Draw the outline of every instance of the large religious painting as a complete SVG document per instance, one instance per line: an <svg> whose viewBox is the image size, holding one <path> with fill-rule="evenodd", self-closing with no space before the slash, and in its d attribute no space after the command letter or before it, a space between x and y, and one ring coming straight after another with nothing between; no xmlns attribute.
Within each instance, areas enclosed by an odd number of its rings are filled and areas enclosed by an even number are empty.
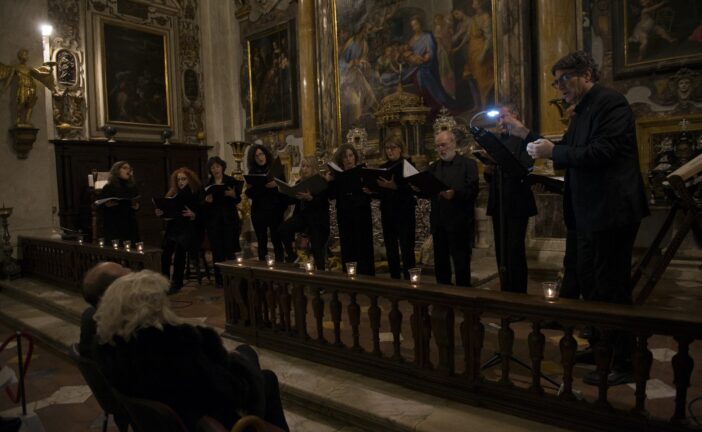
<svg viewBox="0 0 702 432"><path fill-rule="evenodd" d="M171 119L168 86L168 34L163 31L114 21L104 20L102 24L103 84L103 99L105 103L105 118L107 123L141 125L160 127L171 127Z"/></svg>
<svg viewBox="0 0 702 432"><path fill-rule="evenodd" d="M702 1L696 0L618 0L613 5L613 50L614 73L617 78L670 70L702 63Z"/></svg>
<svg viewBox="0 0 702 432"><path fill-rule="evenodd" d="M287 128L295 126L297 117L297 91L295 85L296 59L295 55L296 47L292 21L286 23L253 35L247 38L248 65L248 84L249 125L251 131L278 128Z"/></svg>
<svg viewBox="0 0 702 432"><path fill-rule="evenodd" d="M405 0L397 1L371 0L367 1L335 0L337 44L339 110L342 135L354 127L366 128L369 137L378 137L374 114L383 98L399 89L421 96L425 106L431 108L430 121L445 107L453 116L465 119L495 102L495 39L494 0L441 0L429 2L418 0Z"/></svg>

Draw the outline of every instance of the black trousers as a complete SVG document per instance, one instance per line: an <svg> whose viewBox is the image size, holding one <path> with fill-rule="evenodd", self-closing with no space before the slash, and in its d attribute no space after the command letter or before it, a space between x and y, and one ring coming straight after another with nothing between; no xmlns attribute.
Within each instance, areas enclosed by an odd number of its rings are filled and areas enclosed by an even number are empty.
<svg viewBox="0 0 702 432"><path fill-rule="evenodd" d="M501 233L499 216L492 216L495 246L498 269L503 265L506 271L499 273L502 291L510 292L527 293L528 272L525 245L525 236L529 218L505 218L504 235L504 242L501 241ZM504 254L504 263L501 261ZM501 248L504 243L504 250Z"/></svg>
<svg viewBox="0 0 702 432"><path fill-rule="evenodd" d="M238 247L238 237L236 237L239 228L234 224L216 224L207 226L207 234L213 258L213 263L221 262L234 258L234 254ZM218 267L214 265L215 280L217 285L221 286L223 283L222 275Z"/></svg>
<svg viewBox="0 0 702 432"><path fill-rule="evenodd" d="M329 237L329 229L328 225L312 225L308 223L304 217L298 214L293 216L284 222L280 227L280 233L287 256L291 258L295 255L293 245L296 233L306 232L310 241L316 268L319 270L325 270L327 242Z"/></svg>
<svg viewBox="0 0 702 432"><path fill-rule="evenodd" d="M171 280L171 289L177 290L180 289L183 285L185 266L185 260L187 249L184 245L170 238L164 238L162 245L161 267L163 275ZM171 277L171 265L173 262L173 272Z"/></svg>
<svg viewBox="0 0 702 432"><path fill-rule="evenodd" d="M260 261L264 260L268 252L268 231L270 230L271 241L274 248L275 260L278 262L284 262L284 251L283 242L279 232L280 227L283 222L283 211L268 211L252 213L251 218L258 244L258 257Z"/></svg>
<svg viewBox="0 0 702 432"><path fill-rule="evenodd" d="M640 224L638 223L590 233L575 232L576 252L576 261L578 284L583 299L618 304L632 304L632 294L631 267L633 246ZM616 370L630 369L631 365L631 355L634 344L634 339L632 333L616 330L607 330L601 333L593 331L593 336L590 340L591 346L601 339L612 349L612 368Z"/></svg>
<svg viewBox="0 0 702 432"><path fill-rule="evenodd" d="M358 274L371 275L375 275L372 219L370 207L362 207L352 211L344 210L337 211L337 216L342 259L342 265L345 271L345 263L350 262L357 262L357 270Z"/></svg>
<svg viewBox="0 0 702 432"><path fill-rule="evenodd" d="M451 284L452 280L451 260L453 260L455 272L455 284L458 286L471 286L471 274L472 232L468 231L456 232L450 232L439 227L432 234L436 282L442 284Z"/></svg>
<svg viewBox="0 0 702 432"><path fill-rule="evenodd" d="M391 277L396 279L400 279L402 274L405 279L409 279L409 274L408 270L416 266L415 250L415 236L416 224L414 208L410 209L412 210L403 213L395 212L386 212L381 214L381 220L385 246L389 269ZM402 258L402 269L400 265L400 258Z"/></svg>

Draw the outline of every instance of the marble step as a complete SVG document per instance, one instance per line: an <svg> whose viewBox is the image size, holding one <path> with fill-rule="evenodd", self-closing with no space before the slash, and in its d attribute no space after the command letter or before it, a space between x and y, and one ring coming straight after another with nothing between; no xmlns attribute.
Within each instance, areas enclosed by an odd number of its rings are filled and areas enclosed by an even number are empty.
<svg viewBox="0 0 702 432"><path fill-rule="evenodd" d="M483 430L490 429L508 432L540 430L540 432L563 431L562 429L498 412L459 403L404 388L400 386L257 347L262 367L275 371L279 379L286 412L290 412L294 431L354 431L432 432L439 430ZM38 339L64 353L79 337L79 327L73 322L80 317L85 303L78 293L64 291L37 280L20 279L0 282L0 319L18 328L28 328ZM225 348L232 351L239 343L224 337ZM56 309L73 316L69 321L51 313ZM221 333L224 329L214 328Z"/></svg>

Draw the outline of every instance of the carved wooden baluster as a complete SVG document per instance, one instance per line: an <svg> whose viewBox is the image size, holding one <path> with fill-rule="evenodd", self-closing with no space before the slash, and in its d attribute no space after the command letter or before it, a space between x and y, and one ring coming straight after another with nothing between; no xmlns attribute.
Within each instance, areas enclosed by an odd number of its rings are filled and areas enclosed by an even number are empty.
<svg viewBox="0 0 702 432"><path fill-rule="evenodd" d="M258 280L252 282L252 287L250 290L251 296L251 307L253 316L252 318L257 328L262 325L261 306L260 292L262 281Z"/></svg>
<svg viewBox="0 0 702 432"><path fill-rule="evenodd" d="M321 288L314 288L314 297L312 301L312 306L315 319L316 323L317 341L321 343L325 343L326 341L323 334L324 303L321 297Z"/></svg>
<svg viewBox="0 0 702 432"><path fill-rule="evenodd" d="M295 325L298 337L304 340L308 338L306 321L307 305L307 298L304 292L304 286L299 284L293 284L293 293L295 312Z"/></svg>
<svg viewBox="0 0 702 432"><path fill-rule="evenodd" d="M415 363L422 368L430 368L429 350L431 334L431 326L429 316L428 318L427 306L417 303L412 303L413 307L413 313L410 318L410 321L413 335L414 343Z"/></svg>
<svg viewBox="0 0 702 432"><path fill-rule="evenodd" d="M510 321L506 319L501 319L501 327L498 333L499 352L501 367L501 373L500 384L506 386L514 386L509 376L510 375L511 357L513 352L514 336L514 332L510 326Z"/></svg>
<svg viewBox="0 0 702 432"><path fill-rule="evenodd" d="M454 337L454 313L452 308L445 306L440 306L436 305L432 307L431 318L432 331L434 335L439 357L438 361L437 370L448 375L452 375L455 371L455 362L454 358L455 354Z"/></svg>
<svg viewBox="0 0 702 432"><path fill-rule="evenodd" d="M609 407L608 396L608 376L610 372L610 368L612 355L612 339L614 334L611 330L607 330L602 333L602 339L596 343L593 349L593 353L597 370L599 376L598 393L598 398L595 404L602 407Z"/></svg>
<svg viewBox="0 0 702 432"><path fill-rule="evenodd" d="M335 290L332 295L332 299L330 302L330 311L334 328L334 345L341 347L343 344L341 341L340 331L342 308L340 300L339 302L338 292L339 291Z"/></svg>
<svg viewBox="0 0 702 432"><path fill-rule="evenodd" d="M267 294L269 290L274 290L279 284L272 281L269 281L264 284L266 285L261 285L260 290L259 296L261 307L261 314L263 321L264 326L270 328L274 323L275 317L271 315L268 301Z"/></svg>
<svg viewBox="0 0 702 432"><path fill-rule="evenodd" d="M287 284L280 284L279 289L279 303L281 311L281 316L283 323L283 331L287 332L291 332L291 296L290 296Z"/></svg>
<svg viewBox="0 0 702 432"><path fill-rule="evenodd" d="M559 397L564 400L576 400L572 390L573 378L573 368L575 364L575 354L577 350L577 343L573 335L573 327L569 325L564 327L564 335L560 340L559 345L561 356L561 363L563 367L563 383L562 390Z"/></svg>
<svg viewBox="0 0 702 432"><path fill-rule="evenodd" d="M672 364L674 372L674 383L676 388L675 409L671 422L678 424L685 422L685 410L687 403L687 391L691 382L691 376L694 364L692 359L689 354L689 346L693 339L687 336L679 336L674 338L678 343L678 351L672 360Z"/></svg>
<svg viewBox="0 0 702 432"><path fill-rule="evenodd" d="M251 325L250 306L248 302L249 296L249 287L252 286L250 281L243 277L237 277L233 279L234 287L232 292L235 299L239 314L244 325Z"/></svg>
<svg viewBox="0 0 702 432"><path fill-rule="evenodd" d="M356 351L363 351L360 345L359 336L360 314L360 307L357 302L357 295L358 294L354 293L349 294L350 299L350 303L347 307L347 311L349 319L349 323L352 329L352 341L353 339L352 349Z"/></svg>
<svg viewBox="0 0 702 432"><path fill-rule="evenodd" d="M528 337L528 343L531 361L532 373L532 383L529 389L530 392L538 394L543 394L544 390L541 384L541 363L544 357L545 341L545 337L541 331L541 325L540 321L534 321L532 324L532 331Z"/></svg>
<svg viewBox="0 0 702 432"><path fill-rule="evenodd" d="M636 401L635 406L631 412L646 416L648 415L645 407L646 393L646 383L650 376L650 371L652 364L652 354L647 345L647 341L651 334L642 334L637 336L636 348L633 354L632 359L634 371L634 377L636 384L636 389L635 393Z"/></svg>
<svg viewBox="0 0 702 432"><path fill-rule="evenodd" d="M393 351L392 360L400 362L405 361L401 354L401 341L400 341L402 322L403 314L400 312L397 299L392 299L391 311L389 313L390 328L393 336Z"/></svg>
<svg viewBox="0 0 702 432"><path fill-rule="evenodd" d="M378 296L374 295L371 298L371 305L368 310L368 315L372 332L373 346L372 351L373 355L380 357L382 356L380 348L380 329L381 311L378 305Z"/></svg>
<svg viewBox="0 0 702 432"><path fill-rule="evenodd" d="M269 283L267 287L266 293L266 297L268 308L269 314L266 321L271 323L270 324L273 329L276 329L278 322L276 310L277 310L276 290L274 288L273 283Z"/></svg>

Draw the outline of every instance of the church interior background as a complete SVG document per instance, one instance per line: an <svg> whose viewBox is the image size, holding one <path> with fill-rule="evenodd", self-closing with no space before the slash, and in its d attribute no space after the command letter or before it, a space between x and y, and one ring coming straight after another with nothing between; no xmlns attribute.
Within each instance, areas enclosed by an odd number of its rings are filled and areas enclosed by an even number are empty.
<svg viewBox="0 0 702 432"><path fill-rule="evenodd" d="M0 0L0 121L4 139L0 143L0 198L5 226L3 269L18 255L18 236L59 238L64 228L84 234L86 243L97 238L88 177L122 158L131 161L144 196L163 196L169 171L184 163L204 175L207 156L220 156L236 176L247 170L245 152L249 143L262 143L281 159L290 179L298 178L301 157L313 154L322 165L342 143L351 142L370 166L382 163L382 142L391 135L401 135L418 169L435 159L434 132L448 128L458 130L462 152L469 155L475 144L467 129L471 119L490 127L482 112L500 103L515 103L527 125L552 140L560 138L568 125L567 109L552 86L551 64L577 48L590 52L601 68L601 83L624 94L635 113L640 166L652 215L644 220L634 247L639 257L648 249L675 204L664 184L667 176L702 152L702 3L694 0L668 0L652 13L647 9L656 1L632 0L401 0L397 1L303 0ZM294 354L261 349L263 361L279 373L293 430L461 430L492 425L499 430L568 429L597 430L597 422L561 421L475 400L427 393L388 382L317 364ZM51 307L28 307L40 297L55 297L66 316L81 309L80 297L24 278L0 283L0 336L5 337L20 327L37 333L39 355L34 369L45 373L28 377L28 395L46 430L83 430L100 424L101 411L75 369L60 352L76 337L76 326L46 313ZM646 306L658 307L661 316L694 315L702 303L702 249L691 233L685 237ZM531 292L556 276L562 265L566 233L560 195L545 191L536 193L539 214L530 220L527 237ZM652 358L661 364L655 385L649 383L648 410L670 430L700 428L699 421L667 422L680 415L675 396L681 385L670 362L679 349L679 330L689 337L690 358L700 361L700 326L658 332ZM476 235L473 253L474 284L498 292L491 222L485 214L487 188L483 178L476 208ZM221 291L195 285L173 301L186 316L231 333ZM417 217L417 255L425 269L432 269L427 202L419 201ZM159 247L162 227L148 201L138 216L146 247ZM378 210L374 207L376 261L382 278L384 256ZM636 387L610 391L610 400L629 408ZM497 319L484 329L498 352L503 335ZM26 117L28 104L17 96L23 85L33 87L37 98ZM688 402L702 394L699 371L693 370ZM249 257L256 238L248 221L241 236ZM526 322L515 325L511 336L526 342L532 329ZM562 176L550 163L537 163L534 171L545 176ZM576 384L578 397L602 401L594 387L587 391ZM423 67L420 54L430 48L437 67ZM18 412L14 404L0 401L0 417ZM684 221L679 214L663 242L664 246ZM51 24L52 34L41 35L40 24ZM55 425L65 412L69 426ZM554 359L543 370L561 368ZM517 354L530 358L525 344ZM249 209L245 202L239 210L246 217ZM6 350L0 363L12 361ZM361 304L364 315L374 305ZM332 249L337 230L332 222ZM702 403L693 409L701 417ZM631 422L631 431L643 424Z"/></svg>

